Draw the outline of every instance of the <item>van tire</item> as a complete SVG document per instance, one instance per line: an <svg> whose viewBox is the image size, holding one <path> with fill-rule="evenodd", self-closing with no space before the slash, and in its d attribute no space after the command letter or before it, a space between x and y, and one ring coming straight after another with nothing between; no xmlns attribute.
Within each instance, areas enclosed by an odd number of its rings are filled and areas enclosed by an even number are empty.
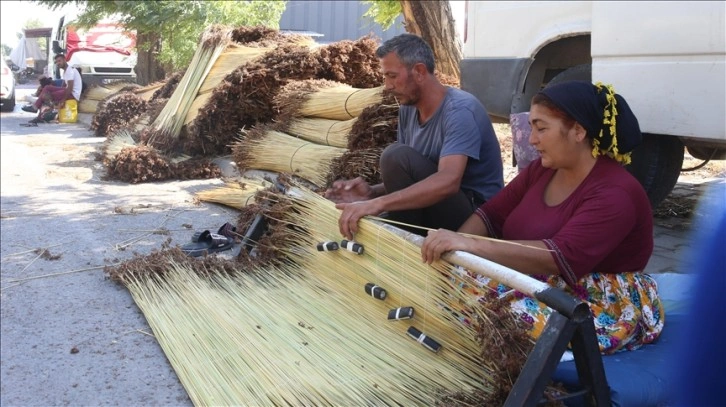
<svg viewBox="0 0 726 407"><path fill-rule="evenodd" d="M564 82L573 81L586 81L592 83L592 68L590 64L582 64L567 69L561 72L552 78L547 84L547 86L553 85Z"/></svg>
<svg viewBox="0 0 726 407"><path fill-rule="evenodd" d="M646 192L653 208L657 207L671 192L679 177L684 157L684 146L678 137L643 133L643 143L632 152L632 162L626 168L641 184Z"/></svg>

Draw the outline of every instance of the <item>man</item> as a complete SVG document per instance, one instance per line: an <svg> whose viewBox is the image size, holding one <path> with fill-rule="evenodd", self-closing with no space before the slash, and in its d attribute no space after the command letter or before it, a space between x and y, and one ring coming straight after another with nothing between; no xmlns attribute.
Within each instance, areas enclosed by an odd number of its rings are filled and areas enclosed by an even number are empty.
<svg viewBox="0 0 726 407"><path fill-rule="evenodd" d="M60 108L64 108L66 100L73 99L79 102L82 88L82 80L80 74L77 69L68 66L67 62L63 54L57 54L54 58L55 64L64 70L63 75L64 86L60 86L48 85L44 86L34 105L23 106L21 110L32 113L38 113L44 102L52 103Z"/></svg>
<svg viewBox="0 0 726 407"><path fill-rule="evenodd" d="M426 228L456 230L479 205L503 188L503 172L500 147L487 113L479 101L469 93L442 85L434 74L434 53L422 38L410 34L402 34L387 41L376 51L385 80L385 89L393 94L400 104L397 142L386 148L379 159L383 183L372 186L360 178L344 181L336 181L326 194L342 212L339 222L340 233L350 240L357 231L357 221L364 216L385 214L389 219Z"/></svg>

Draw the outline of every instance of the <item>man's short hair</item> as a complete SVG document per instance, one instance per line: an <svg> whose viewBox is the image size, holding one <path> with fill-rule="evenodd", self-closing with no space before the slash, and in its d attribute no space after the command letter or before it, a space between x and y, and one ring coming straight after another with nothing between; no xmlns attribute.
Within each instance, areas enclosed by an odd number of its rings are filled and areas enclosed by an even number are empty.
<svg viewBox="0 0 726 407"><path fill-rule="evenodd" d="M61 58L65 59L65 55L63 54L56 54L53 59L54 60L59 59L57 58Z"/></svg>
<svg viewBox="0 0 726 407"><path fill-rule="evenodd" d="M430 46L420 37L416 35L404 33L390 39L386 41L377 49L376 54L377 58L382 58L393 51L409 69L418 63L423 63L426 67L429 73L434 73L435 65L433 52Z"/></svg>

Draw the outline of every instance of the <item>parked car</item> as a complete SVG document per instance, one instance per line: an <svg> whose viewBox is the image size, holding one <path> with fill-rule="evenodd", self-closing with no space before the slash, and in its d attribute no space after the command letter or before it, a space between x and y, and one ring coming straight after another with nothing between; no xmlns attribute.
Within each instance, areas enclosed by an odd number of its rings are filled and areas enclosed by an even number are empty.
<svg viewBox="0 0 726 407"><path fill-rule="evenodd" d="M14 74L8 66L3 55L0 61L0 96L1 110L5 112L10 112L14 110L15 104L15 78Z"/></svg>

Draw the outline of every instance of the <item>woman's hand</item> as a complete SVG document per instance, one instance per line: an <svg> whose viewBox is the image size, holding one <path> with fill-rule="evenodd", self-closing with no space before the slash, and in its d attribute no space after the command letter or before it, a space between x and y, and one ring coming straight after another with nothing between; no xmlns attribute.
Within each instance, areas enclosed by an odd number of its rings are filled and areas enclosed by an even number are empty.
<svg viewBox="0 0 726 407"><path fill-rule="evenodd" d="M458 250L467 251L471 251L470 246L473 241L472 238L466 237L452 231L443 229L429 231L421 247L422 260L426 263L430 264L440 259L441 255L446 252Z"/></svg>

